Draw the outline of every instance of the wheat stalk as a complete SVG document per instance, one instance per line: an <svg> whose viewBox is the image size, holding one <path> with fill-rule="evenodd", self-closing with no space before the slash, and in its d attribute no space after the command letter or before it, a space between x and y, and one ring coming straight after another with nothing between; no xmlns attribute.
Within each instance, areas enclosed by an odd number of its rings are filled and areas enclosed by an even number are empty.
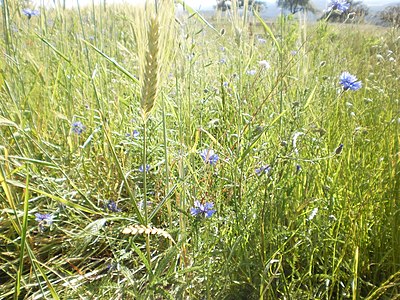
<svg viewBox="0 0 400 300"><path fill-rule="evenodd" d="M176 33L174 3L172 0L159 0L155 2L146 2L145 6L141 6L137 7L135 15L135 23L132 28L134 32L138 54L138 61L140 69L140 108L145 122L149 114L155 106L157 98L160 92L163 81L173 59L172 58L174 51L173 43Z"/></svg>
<svg viewBox="0 0 400 300"><path fill-rule="evenodd" d="M146 50L145 57L144 76L141 94L141 106L143 115L145 119L154 106L156 99L158 91L159 77L159 35L160 35L158 18L154 16L150 18L150 22L148 30L148 46Z"/></svg>

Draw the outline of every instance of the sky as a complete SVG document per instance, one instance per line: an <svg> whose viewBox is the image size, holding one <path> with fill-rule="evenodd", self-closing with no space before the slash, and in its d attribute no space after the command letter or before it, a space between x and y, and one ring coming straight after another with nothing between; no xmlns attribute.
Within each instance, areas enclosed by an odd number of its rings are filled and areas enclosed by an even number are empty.
<svg viewBox="0 0 400 300"><path fill-rule="evenodd" d="M211 8L216 4L216 0L186 0L187 4L191 6L196 9L200 7L205 8ZM369 6L378 5L384 5L400 1L398 0L363 0L364 4ZM37 0L33 0L34 6L38 7L44 4L45 6L50 4L54 2L54 0ZM125 3L139 3L145 0L105 0L107 4L108 3L124 2ZM90 4L94 1L98 3L104 3L104 0L82 0L78 0L81 7ZM66 6L71 7L76 6L77 0L65 0ZM276 0L264 0L267 4L276 3ZM57 2L63 3L64 0L55 0ZM330 0L326 0L327 4Z"/></svg>

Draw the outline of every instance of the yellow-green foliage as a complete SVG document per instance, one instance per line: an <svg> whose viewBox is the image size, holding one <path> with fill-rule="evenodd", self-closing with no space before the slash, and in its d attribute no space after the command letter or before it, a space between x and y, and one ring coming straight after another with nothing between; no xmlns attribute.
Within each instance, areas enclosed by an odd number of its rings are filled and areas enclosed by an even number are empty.
<svg viewBox="0 0 400 300"><path fill-rule="evenodd" d="M192 9L187 13L176 11L172 1L149 1L141 7L104 5L77 9L40 10L40 15L27 18L22 12L24 1L7 0L9 15L0 19L0 27L10 38L0 40L0 299L352 299L397 299L400 291L400 203L399 31L392 29L320 22L306 25L305 19L282 16L277 20L265 20L260 16L235 12L203 18ZM342 88L338 78L346 71L357 77L363 86L355 90Z"/></svg>

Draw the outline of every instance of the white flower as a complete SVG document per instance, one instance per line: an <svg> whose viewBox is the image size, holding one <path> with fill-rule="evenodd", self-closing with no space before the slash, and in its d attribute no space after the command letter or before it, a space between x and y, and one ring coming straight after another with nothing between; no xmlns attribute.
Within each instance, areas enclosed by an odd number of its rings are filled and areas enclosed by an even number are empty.
<svg viewBox="0 0 400 300"><path fill-rule="evenodd" d="M318 211L318 208L314 208L308 218L309 221L313 219L316 215Z"/></svg>
<svg viewBox="0 0 400 300"><path fill-rule="evenodd" d="M296 154L298 154L297 144L297 140L299 136L304 135L304 133L300 132L296 132L293 137L292 142L293 147Z"/></svg>
<svg viewBox="0 0 400 300"><path fill-rule="evenodd" d="M260 67L264 68L265 69L270 69L271 67L268 61L264 60L260 60L262 61L258 61Z"/></svg>

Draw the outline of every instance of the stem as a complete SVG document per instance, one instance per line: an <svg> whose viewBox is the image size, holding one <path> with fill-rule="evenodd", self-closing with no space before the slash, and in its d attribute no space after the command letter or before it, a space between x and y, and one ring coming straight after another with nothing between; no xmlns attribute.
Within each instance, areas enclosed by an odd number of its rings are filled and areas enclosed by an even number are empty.
<svg viewBox="0 0 400 300"><path fill-rule="evenodd" d="M3 24L4 38L6 46L6 53L11 56L11 52L10 47L12 44L10 30L9 14L8 5L9 5L7 0L3 0L2 10L3 12Z"/></svg>
<svg viewBox="0 0 400 300"><path fill-rule="evenodd" d="M145 224L143 225L147 226L148 225L148 221L147 200L147 117L144 117L144 131L143 152L143 196L144 220Z"/></svg>
<svg viewBox="0 0 400 300"><path fill-rule="evenodd" d="M148 220L147 199L147 119L148 121L147 116L144 112L143 122L144 120L144 130L143 151L143 197L144 221L144 225L147 226L148 224ZM150 240L150 234L146 235L146 249L147 257L150 268L151 268L151 261Z"/></svg>
<svg viewBox="0 0 400 300"><path fill-rule="evenodd" d="M164 150L165 168L165 179L166 183L164 192L166 196L169 191L170 191L170 182L169 173L168 158L167 137L166 117L165 110L165 102L164 95L162 95L162 103L163 133ZM170 230L172 230L173 223L172 222L172 213L171 208L170 201L167 201L166 205L167 209L169 224Z"/></svg>

